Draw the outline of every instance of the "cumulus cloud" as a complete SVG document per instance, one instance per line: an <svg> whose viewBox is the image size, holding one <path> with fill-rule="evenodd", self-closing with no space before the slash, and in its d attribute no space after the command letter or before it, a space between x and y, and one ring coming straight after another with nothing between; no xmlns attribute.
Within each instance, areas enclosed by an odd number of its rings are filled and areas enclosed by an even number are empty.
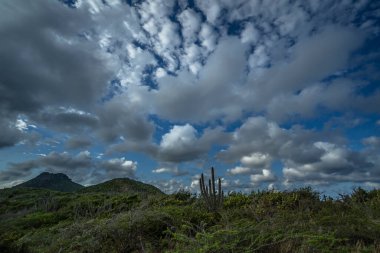
<svg viewBox="0 0 380 253"><path fill-rule="evenodd" d="M134 110L138 108L131 107L131 106L126 99L126 97L117 97L107 103L100 109L98 113L100 120L100 125L98 129L98 133L103 140L107 142L112 142L116 140L120 137L123 137L125 139L135 141L145 141L150 139L154 131L154 125L148 121L144 114Z"/></svg>
<svg viewBox="0 0 380 253"><path fill-rule="evenodd" d="M271 166L272 157L268 154L264 154L259 152L256 152L249 155L247 155L243 156L240 160L240 162L242 166L237 166L233 168L228 170L228 171L231 175L248 174L257 174L257 173L262 171L263 170L269 170Z"/></svg>
<svg viewBox="0 0 380 253"><path fill-rule="evenodd" d="M229 119L238 117L241 112L239 93L239 82L244 72L245 60L245 48L237 38L227 38L221 41L214 53L211 55L206 64L199 72L199 79L195 76L186 71L182 71L177 77L169 76L159 79L159 86L160 88L154 96L156 107L155 113L164 118L180 121L203 122L223 118ZM225 90L232 90L226 94Z"/></svg>
<svg viewBox="0 0 380 253"><path fill-rule="evenodd" d="M133 178L135 177L135 173L137 169L137 162L127 160L123 157L124 158L116 158L112 159L102 162L100 166L102 166L105 170L108 179L113 178L125 177L129 177Z"/></svg>
<svg viewBox="0 0 380 253"><path fill-rule="evenodd" d="M207 0L205 1L199 0L196 1L198 7L200 8L205 15L207 19L207 21L211 23L212 24L216 24L218 21L222 9L220 5L219 1L213 0Z"/></svg>
<svg viewBox="0 0 380 253"><path fill-rule="evenodd" d="M245 27L241 34L241 41L244 43L251 43L255 44L258 42L259 38L259 33L255 27L252 23L247 23L245 26Z"/></svg>
<svg viewBox="0 0 380 253"><path fill-rule="evenodd" d="M201 24L201 19L200 15L193 10L191 9L185 9L185 10L181 12L178 16L179 21L182 27L181 31L184 38L186 44L191 44L195 42L197 38L197 33L199 32Z"/></svg>
<svg viewBox="0 0 380 253"><path fill-rule="evenodd" d="M258 174L252 175L250 177L251 182L254 184L260 184L264 182L268 183L269 182L276 182L277 178L272 172L271 170L267 169L263 169L262 172L262 174Z"/></svg>
<svg viewBox="0 0 380 253"><path fill-rule="evenodd" d="M241 163L246 166L262 168L265 167L269 167L271 161L271 157L267 154L259 153L252 153L251 155L247 156L243 156L241 159Z"/></svg>
<svg viewBox="0 0 380 253"><path fill-rule="evenodd" d="M189 187L185 185L185 184L182 180L178 180L173 178L172 179L166 180L157 180L148 182L146 183L150 183L154 185L164 192L168 194L174 193L180 190L180 189L189 190Z"/></svg>
<svg viewBox="0 0 380 253"><path fill-rule="evenodd" d="M250 174L252 173L252 169L248 167L245 167L237 166L233 168L228 170L229 173L233 175L244 174Z"/></svg>
<svg viewBox="0 0 380 253"><path fill-rule="evenodd" d="M251 180L253 183L264 182L273 182L279 179L273 172L270 167L270 162L273 158L284 163L283 174L285 182L329 182L340 181L344 182L355 181L359 182L379 180L377 171L379 155L366 150L358 151L352 150L340 142L339 138L330 136L328 141L317 141L322 139L323 134L311 130L307 130L299 128L286 129L282 128L275 123L267 120L262 117L254 117L245 122L240 128L236 130L233 136L233 141L228 149L219 153L219 158L229 162L235 162L239 161L244 166L238 166L228 171L231 175L246 174L251 174ZM363 143L367 145L377 145L377 137L370 137L363 140ZM260 170L254 170L255 167ZM264 156L262 152L266 152Z"/></svg>
<svg viewBox="0 0 380 253"><path fill-rule="evenodd" d="M259 106L265 109L268 105L270 115L279 115L283 110L279 108L275 107L274 103L280 103L279 100L285 102L282 98L286 96L291 106L292 95L298 91L302 92L295 98L302 102L306 102L310 93L319 92L314 90L320 88L309 88L312 84L321 80L333 74L347 65L347 62L351 52L359 47L363 41L363 36L360 31L339 27L327 27L316 35L302 40L295 45L292 54L291 60L275 64L264 73L258 80L252 81L253 91L253 105ZM318 102L323 103L320 96L318 101L314 101L317 99L312 99L310 105L312 111ZM336 91L333 89L325 89L324 95L334 92L330 97L334 97ZM336 87L341 91L345 92L344 86ZM293 111L295 106L288 111Z"/></svg>
<svg viewBox="0 0 380 253"><path fill-rule="evenodd" d="M189 124L184 125L176 125L167 133L163 135L159 146L158 151L157 158L162 161L171 162L182 162L195 160L205 155L210 148L212 144L220 143L224 142L227 137L220 128L212 129L206 129L200 137L199 134L195 128Z"/></svg>

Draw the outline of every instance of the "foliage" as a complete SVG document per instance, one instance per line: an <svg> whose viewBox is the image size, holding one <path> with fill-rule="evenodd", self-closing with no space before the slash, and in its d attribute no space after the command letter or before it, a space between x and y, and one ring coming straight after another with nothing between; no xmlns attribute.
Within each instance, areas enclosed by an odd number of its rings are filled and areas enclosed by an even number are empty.
<svg viewBox="0 0 380 253"><path fill-rule="evenodd" d="M116 252L270 252L380 252L380 190L367 191L360 188L354 189L351 195L343 195L337 199L323 196L309 188L303 188L291 191L257 191L250 194L230 193L225 196L223 207L216 212L209 210L201 198L189 192L182 190L170 195L156 194L138 194L133 191L110 191L103 187L103 193L99 188L95 191L82 191L74 193L65 193L39 189L5 189L0 191L0 252Z"/></svg>

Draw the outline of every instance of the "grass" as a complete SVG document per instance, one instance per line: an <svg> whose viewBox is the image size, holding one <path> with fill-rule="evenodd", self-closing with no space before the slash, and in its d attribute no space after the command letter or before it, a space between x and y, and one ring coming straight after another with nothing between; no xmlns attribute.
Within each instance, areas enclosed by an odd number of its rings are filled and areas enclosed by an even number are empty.
<svg viewBox="0 0 380 253"><path fill-rule="evenodd" d="M37 189L17 189L0 190L0 252L22 252L26 253L39 252L206 252L349 252L380 252L380 190L367 191L357 188L349 195L342 195L338 200L321 196L316 192L309 188L281 192L269 191L254 192L250 194L230 193L225 197L223 208L217 212L209 212L202 199L186 191L181 191L170 195L154 192L150 194L129 193L125 191L109 191L103 192L99 189L72 193L66 193Z"/></svg>

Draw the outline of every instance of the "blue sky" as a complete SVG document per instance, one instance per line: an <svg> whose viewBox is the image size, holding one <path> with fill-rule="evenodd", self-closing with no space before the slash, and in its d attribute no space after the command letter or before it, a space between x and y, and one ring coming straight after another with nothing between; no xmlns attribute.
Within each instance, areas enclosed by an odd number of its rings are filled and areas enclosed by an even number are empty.
<svg viewBox="0 0 380 253"><path fill-rule="evenodd" d="M29 179L44 171L67 173L74 181L88 185L119 177L129 177L156 185L168 193L182 188L197 191L200 172L209 173L209 166L215 166L226 190L247 191L270 188L283 189L310 185L319 191L332 194L351 190L355 185L369 188L380 187L380 37L380 4L376 1L328 1L180 0L121 1L117 0L38 1L4 0L0 5L0 188L12 186Z"/></svg>

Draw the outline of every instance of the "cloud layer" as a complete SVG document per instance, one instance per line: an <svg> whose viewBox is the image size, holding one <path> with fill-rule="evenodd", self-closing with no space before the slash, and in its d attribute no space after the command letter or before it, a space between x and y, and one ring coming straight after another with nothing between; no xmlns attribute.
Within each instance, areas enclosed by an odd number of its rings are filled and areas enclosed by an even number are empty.
<svg viewBox="0 0 380 253"><path fill-rule="evenodd" d="M220 167L226 187L240 189L264 185L289 187L293 184L329 185L334 182L372 184L379 183L380 158L378 154L380 93L378 77L380 56L377 46L380 34L378 4L372 1L297 1L276 3L240 0L176 1L172 0L130 1L107 0L39 1L4 0L0 5L0 153L4 157L0 162L0 186L28 178L43 169L66 172L79 181L90 184L115 177L129 176L156 183L167 190L179 186L193 189L192 178L209 165L216 164ZM8 154L20 154L17 158Z"/></svg>

